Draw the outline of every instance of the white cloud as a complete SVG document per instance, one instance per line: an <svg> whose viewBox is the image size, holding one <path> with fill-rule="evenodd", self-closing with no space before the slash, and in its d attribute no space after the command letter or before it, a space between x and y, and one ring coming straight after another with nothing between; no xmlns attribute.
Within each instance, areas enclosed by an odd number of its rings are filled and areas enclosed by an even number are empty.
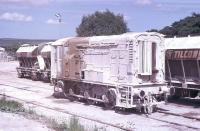
<svg viewBox="0 0 200 131"><path fill-rule="evenodd" d="M131 17L127 15L124 15L124 20L127 21L131 20Z"/></svg>
<svg viewBox="0 0 200 131"><path fill-rule="evenodd" d="M59 24L58 20L53 19L49 19L45 22L48 24Z"/></svg>
<svg viewBox="0 0 200 131"><path fill-rule="evenodd" d="M167 1L163 2L158 2L155 6L158 10L163 11L170 12L181 11L185 11L194 12L196 10L198 11L199 9L200 1L190 0L192 1L171 1L167 2L169 1L165 2Z"/></svg>
<svg viewBox="0 0 200 131"><path fill-rule="evenodd" d="M0 20L14 21L29 22L33 20L34 19L30 16L26 16L26 15L15 12L11 13L10 12L6 12L1 15L0 16Z"/></svg>
<svg viewBox="0 0 200 131"><path fill-rule="evenodd" d="M152 2L152 0L136 0L136 4L141 5L150 5Z"/></svg>
<svg viewBox="0 0 200 131"><path fill-rule="evenodd" d="M11 3L16 4L23 4L36 5L45 5L51 2L52 1L54 0L0 0L0 3L4 3L13 4Z"/></svg>

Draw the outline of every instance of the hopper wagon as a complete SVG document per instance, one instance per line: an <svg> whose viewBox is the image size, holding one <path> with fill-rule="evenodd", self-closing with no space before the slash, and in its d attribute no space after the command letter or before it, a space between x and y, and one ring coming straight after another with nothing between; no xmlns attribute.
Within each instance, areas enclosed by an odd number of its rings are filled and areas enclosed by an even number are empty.
<svg viewBox="0 0 200 131"><path fill-rule="evenodd" d="M197 36L193 37L185 37L175 38L177 37L171 38L166 38L165 42L166 54L166 80L169 86L170 86L171 94L173 96L176 98L183 97L196 98L200 97L200 36Z"/></svg>
<svg viewBox="0 0 200 131"><path fill-rule="evenodd" d="M51 45L50 47L51 42L47 43L38 45L33 45L25 44L20 47L16 52L18 61L19 61L19 66L15 69L17 69L18 77L20 78L27 77L32 79L33 80L50 80L50 76L51 56Z"/></svg>

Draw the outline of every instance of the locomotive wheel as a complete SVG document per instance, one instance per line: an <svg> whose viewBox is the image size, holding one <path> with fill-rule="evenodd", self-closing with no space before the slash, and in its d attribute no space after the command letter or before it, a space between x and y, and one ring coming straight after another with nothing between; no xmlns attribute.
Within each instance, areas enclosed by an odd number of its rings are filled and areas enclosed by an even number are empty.
<svg viewBox="0 0 200 131"><path fill-rule="evenodd" d="M91 105L95 104L95 101L93 100L87 99L91 97L90 96L88 92L89 91L84 91L84 97L86 100L87 104Z"/></svg>
<svg viewBox="0 0 200 131"><path fill-rule="evenodd" d="M36 73L32 73L31 75L31 79L35 81L39 80L39 75Z"/></svg>
<svg viewBox="0 0 200 131"><path fill-rule="evenodd" d="M41 80L46 81L44 82L48 81L48 78L46 77L45 76L42 72L41 76Z"/></svg>
<svg viewBox="0 0 200 131"><path fill-rule="evenodd" d="M109 101L105 93L103 96L102 94L102 99L104 102L104 107L107 109L111 108L110 103L109 105Z"/></svg>
<svg viewBox="0 0 200 131"><path fill-rule="evenodd" d="M110 109L114 108L115 104L116 106L116 97L117 93L116 95L116 90L111 88L112 89L109 89L107 93L102 96L102 98L104 102L105 107L108 108L112 108Z"/></svg>
<svg viewBox="0 0 200 131"><path fill-rule="evenodd" d="M24 78L24 74L22 73L18 73L18 78Z"/></svg>
<svg viewBox="0 0 200 131"><path fill-rule="evenodd" d="M54 96L57 97L66 97L66 96L63 89L64 89L64 82L60 80L60 81L57 82L54 87Z"/></svg>
<svg viewBox="0 0 200 131"><path fill-rule="evenodd" d="M37 80L37 77L32 75L31 78L34 82L35 81Z"/></svg>
<svg viewBox="0 0 200 131"><path fill-rule="evenodd" d="M90 105L94 105L96 103L94 102L96 101L87 99L87 103Z"/></svg>
<svg viewBox="0 0 200 131"><path fill-rule="evenodd" d="M75 94L74 93L73 89L71 87L69 90L69 95L67 95L67 98L71 101L75 101L76 99L76 97L71 95Z"/></svg>
<svg viewBox="0 0 200 131"><path fill-rule="evenodd" d="M198 91L192 90L190 92L190 97L194 98L198 96Z"/></svg>

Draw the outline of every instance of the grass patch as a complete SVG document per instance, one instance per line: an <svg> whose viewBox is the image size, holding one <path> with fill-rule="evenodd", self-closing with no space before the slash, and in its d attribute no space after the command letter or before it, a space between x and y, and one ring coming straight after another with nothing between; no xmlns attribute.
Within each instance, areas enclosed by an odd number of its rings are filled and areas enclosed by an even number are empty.
<svg viewBox="0 0 200 131"><path fill-rule="evenodd" d="M69 121L58 122L56 119L47 117L42 115L38 115L34 110L30 109L25 111L26 113L25 117L27 117L29 119L38 120L43 123L49 128L54 129L56 131L99 131L99 130L96 126L92 128L86 128L81 124L80 124L79 120L76 116L72 116ZM101 129L101 131L106 131L106 129Z"/></svg>
<svg viewBox="0 0 200 131"><path fill-rule="evenodd" d="M39 115L33 110L29 108L30 109L25 109L23 105L23 104L20 103L16 101L12 100L6 100L6 98L4 97L2 98L0 98L0 111L4 112L17 113L17 114L19 113L25 117L25 118L29 119L36 120L47 125L47 127L55 130L56 131L96 131L100 130L95 126L94 128L87 129L81 124L80 124L79 120L76 116L72 116L69 121L64 121L61 123L59 122L55 119L49 118L45 116L41 115ZM105 129L104 131L106 131Z"/></svg>
<svg viewBox="0 0 200 131"><path fill-rule="evenodd" d="M56 131L93 131L93 129L85 129L84 126L79 123L79 119L76 117L75 116L71 117L69 122L64 122L60 123L56 120L55 119L47 118L43 116L42 117L44 122L47 123L48 127L54 129Z"/></svg>
<svg viewBox="0 0 200 131"><path fill-rule="evenodd" d="M71 118L69 124L69 130L72 131L85 131L84 127L79 123L79 119L74 116L72 117Z"/></svg>
<svg viewBox="0 0 200 131"><path fill-rule="evenodd" d="M6 100L5 98L1 98L0 101L0 111L5 112L10 112L14 113L19 112L24 112L25 110L22 104L18 102L11 100Z"/></svg>

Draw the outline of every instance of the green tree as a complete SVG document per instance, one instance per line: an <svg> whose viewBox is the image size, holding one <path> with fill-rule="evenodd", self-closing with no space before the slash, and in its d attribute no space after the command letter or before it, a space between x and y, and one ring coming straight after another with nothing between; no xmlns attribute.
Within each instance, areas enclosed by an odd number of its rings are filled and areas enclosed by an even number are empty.
<svg viewBox="0 0 200 131"><path fill-rule="evenodd" d="M150 29L152 30L147 30L147 32L159 32L159 30L155 29Z"/></svg>
<svg viewBox="0 0 200 131"><path fill-rule="evenodd" d="M171 26L167 26L162 29L157 32L159 32L165 35L167 36L165 37L181 36L185 36L192 35L190 36L200 35L200 14L194 13L191 14L193 15L183 18L185 19L178 20L180 21L175 21Z"/></svg>
<svg viewBox="0 0 200 131"><path fill-rule="evenodd" d="M123 15L120 14L116 15L108 10L107 10L103 12L97 11L93 14L85 16L82 17L82 20L79 26L79 27L76 28L77 35L80 36L91 36L108 35L121 34L129 31L129 30L125 21Z"/></svg>
<svg viewBox="0 0 200 131"><path fill-rule="evenodd" d="M171 26L167 26L165 27L159 31L161 33L165 35L167 36L165 37L173 37L177 35L177 31L176 28L175 28Z"/></svg>

